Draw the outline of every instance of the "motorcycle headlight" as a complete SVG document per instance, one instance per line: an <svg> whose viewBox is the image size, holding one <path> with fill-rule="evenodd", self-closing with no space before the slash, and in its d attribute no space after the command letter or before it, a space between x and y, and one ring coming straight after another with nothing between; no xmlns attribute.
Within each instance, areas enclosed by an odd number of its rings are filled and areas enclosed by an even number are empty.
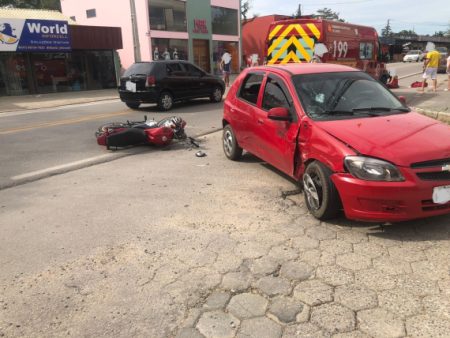
<svg viewBox="0 0 450 338"><path fill-rule="evenodd" d="M347 156L344 160L345 167L350 173L357 178L364 180L373 181L383 181L396 182L405 180L398 168L394 165L388 162L381 160L373 158L360 156Z"/></svg>

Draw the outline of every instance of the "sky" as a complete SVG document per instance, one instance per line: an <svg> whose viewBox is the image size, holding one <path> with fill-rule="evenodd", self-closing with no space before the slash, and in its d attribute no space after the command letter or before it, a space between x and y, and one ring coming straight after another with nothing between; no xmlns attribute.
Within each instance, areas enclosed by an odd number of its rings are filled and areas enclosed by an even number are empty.
<svg viewBox="0 0 450 338"><path fill-rule="evenodd" d="M339 13L339 17L343 19L347 22L374 27L381 35L381 29L385 27L389 18L391 27L394 33L403 30L413 30L420 35L433 34L438 31L447 31L450 27L450 0L331 0L312 0L282 1L282 7L277 0L250 0L250 8L248 18L256 14L260 16L273 14L292 15L297 11L298 5L300 2L303 15L311 14L315 13L318 9L329 8L333 11Z"/></svg>

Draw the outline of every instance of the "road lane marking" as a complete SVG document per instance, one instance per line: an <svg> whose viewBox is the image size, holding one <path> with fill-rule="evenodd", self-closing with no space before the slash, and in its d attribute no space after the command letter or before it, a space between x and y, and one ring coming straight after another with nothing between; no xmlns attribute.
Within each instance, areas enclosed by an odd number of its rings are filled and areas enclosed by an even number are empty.
<svg viewBox="0 0 450 338"><path fill-rule="evenodd" d="M108 117L125 115L130 114L130 111L124 111L120 112L110 113L105 114L101 114L75 118L51 122L40 123L30 126L7 129L0 130L0 135L5 135L25 131L36 129L56 126L73 124L85 121L93 120Z"/></svg>
<svg viewBox="0 0 450 338"><path fill-rule="evenodd" d="M27 179L36 176L44 175L55 171L59 171L64 169L68 169L73 167L86 165L91 163L95 163L103 159L115 157L113 154L109 153L105 154L99 156L88 158L81 160L68 163L61 165L56 166L19 175L11 177L11 179L15 181L20 180Z"/></svg>

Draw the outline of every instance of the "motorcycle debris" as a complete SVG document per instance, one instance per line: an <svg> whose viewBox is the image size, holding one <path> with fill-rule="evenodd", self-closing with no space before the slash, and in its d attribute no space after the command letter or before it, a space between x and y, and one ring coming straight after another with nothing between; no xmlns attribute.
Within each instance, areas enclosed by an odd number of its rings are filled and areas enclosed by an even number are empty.
<svg viewBox="0 0 450 338"><path fill-rule="evenodd" d="M207 154L200 150L201 151L197 151L195 155L198 157L203 157L207 156Z"/></svg>

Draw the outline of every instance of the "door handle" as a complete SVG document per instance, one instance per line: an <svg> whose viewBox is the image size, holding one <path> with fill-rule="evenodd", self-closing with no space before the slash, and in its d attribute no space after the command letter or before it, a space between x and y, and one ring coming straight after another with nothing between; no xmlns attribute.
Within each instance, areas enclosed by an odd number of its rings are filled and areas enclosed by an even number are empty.
<svg viewBox="0 0 450 338"><path fill-rule="evenodd" d="M230 108L230 112L233 113L235 112L235 109L234 108Z"/></svg>
<svg viewBox="0 0 450 338"><path fill-rule="evenodd" d="M264 121L262 119L258 119L257 122L259 124L264 124Z"/></svg>

